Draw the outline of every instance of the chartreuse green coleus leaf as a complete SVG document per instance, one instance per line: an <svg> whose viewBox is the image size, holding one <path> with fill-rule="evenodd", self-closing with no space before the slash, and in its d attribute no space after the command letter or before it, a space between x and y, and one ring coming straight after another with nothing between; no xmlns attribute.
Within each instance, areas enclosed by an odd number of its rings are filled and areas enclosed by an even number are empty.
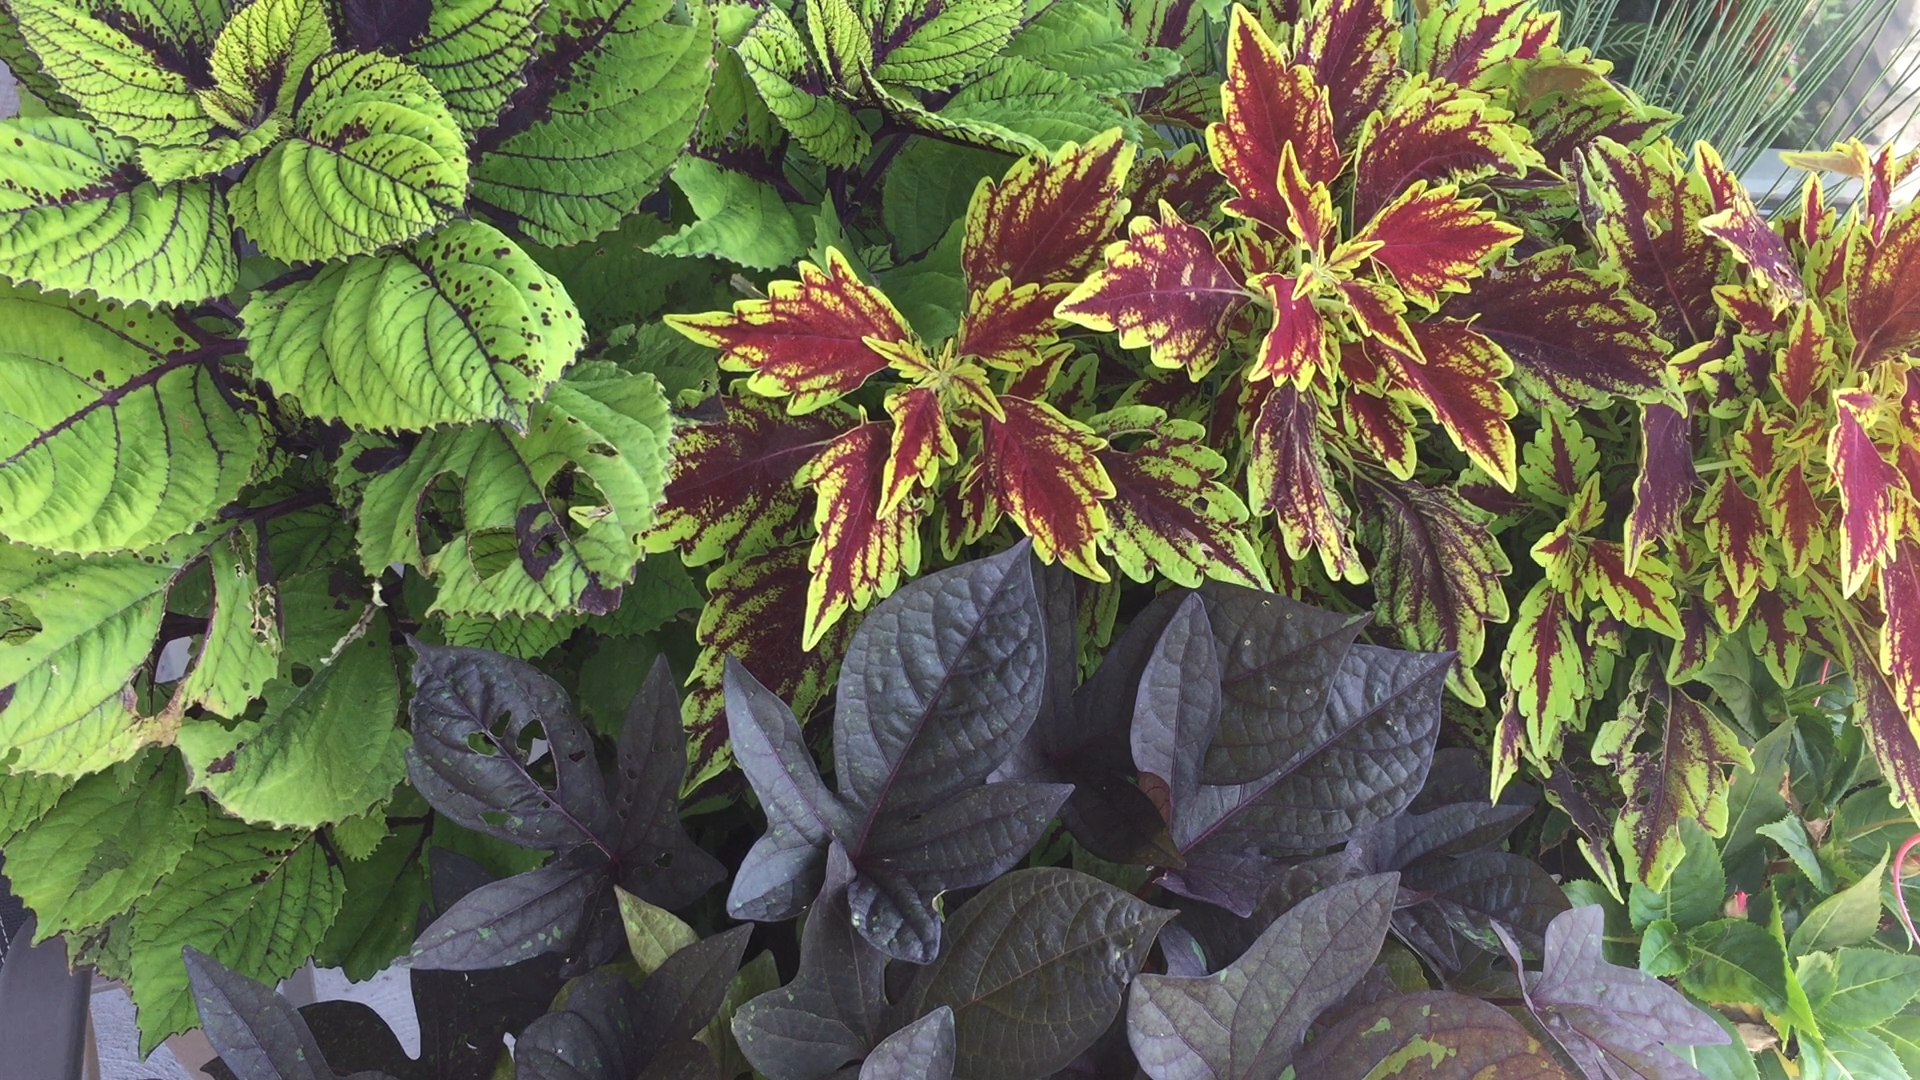
<svg viewBox="0 0 1920 1080"><path fill-rule="evenodd" d="M291 117L290 136L250 168L232 193L234 218L266 255L290 262L318 261L365 253L412 238L449 218L464 205L469 173L465 137L437 90L416 68L388 56L349 53L329 55L311 68L311 89Z"/></svg>
<svg viewBox="0 0 1920 1080"><path fill-rule="evenodd" d="M217 38L208 61L216 86L199 96L208 113L235 131L246 131L268 113L288 107L313 62L333 49L333 33L323 0L252 0L236 12Z"/></svg>
<svg viewBox="0 0 1920 1080"><path fill-rule="evenodd" d="M164 147L201 146L216 130L216 120L207 114L186 75L162 63L151 49L84 9L58 0L9 0L7 6L23 39L39 61L42 71L91 117L112 133L145 145Z"/></svg>
<svg viewBox="0 0 1920 1080"><path fill-rule="evenodd" d="M438 587L433 610L474 615L553 613L569 609L602 614L614 610L642 555L641 533L652 524L664 489L671 422L667 402L651 375L626 373L608 362L583 363L549 388L546 400L533 407L525 434L499 423L436 429L422 438L399 466L367 481L358 516L362 565L375 576L394 563L405 563L430 573ZM444 484L457 491L464 529L447 539L422 534L430 496ZM555 484L564 471L569 482Z"/></svg>
<svg viewBox="0 0 1920 1080"><path fill-rule="evenodd" d="M585 344L583 323L562 285L492 226L461 220L391 254L330 265L311 278L255 297L242 312L256 373L281 393L293 396L309 416L342 420L358 428L405 430L456 422L499 421L524 432L532 405Z"/></svg>
<svg viewBox="0 0 1920 1080"><path fill-rule="evenodd" d="M234 498L253 473L262 443L258 420L238 410L216 384L213 367L238 348L230 342L199 346L162 316L109 303L0 288L0 385L8 389L0 404L0 534L10 540L60 551L87 553L141 548L173 539L197 526Z"/></svg>
<svg viewBox="0 0 1920 1080"><path fill-rule="evenodd" d="M548 246L578 243L612 228L653 189L691 135L711 83L713 34L710 5L676 0L560 0L547 6L540 16L541 43L527 73L528 87L475 143L474 199L513 217L526 236Z"/></svg>
<svg viewBox="0 0 1920 1080"><path fill-rule="evenodd" d="M0 121L0 276L71 292L89 289L108 300L168 303L197 301L232 289L238 266L224 192L212 183L174 183L160 188L139 174L135 145L94 124L78 119L46 116Z"/></svg>

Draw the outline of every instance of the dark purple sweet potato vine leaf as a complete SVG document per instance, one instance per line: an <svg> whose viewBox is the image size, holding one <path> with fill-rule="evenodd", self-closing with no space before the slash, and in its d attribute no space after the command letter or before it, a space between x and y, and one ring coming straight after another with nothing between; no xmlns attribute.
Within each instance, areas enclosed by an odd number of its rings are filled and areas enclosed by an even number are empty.
<svg viewBox="0 0 1920 1080"><path fill-rule="evenodd" d="M1304 1080L1369 1080L1385 1064L1397 1080L1572 1080L1541 1043L1505 1011L1485 1001L1445 991L1428 991L1390 997L1349 1012L1331 1029L1316 1036L1296 1059L1298 1074Z"/></svg>
<svg viewBox="0 0 1920 1080"><path fill-rule="evenodd" d="M1273 923L1238 960L1212 975L1192 978L1145 974L1135 979L1129 1000L1130 1041L1141 1066L1153 1080L1277 1080L1291 1064L1315 1016L1345 997L1373 965L1386 933L1398 885L1398 875L1389 872L1335 885L1297 904Z"/></svg>
<svg viewBox="0 0 1920 1080"><path fill-rule="evenodd" d="M839 791L831 794L821 781L790 709L735 662L726 669L726 708L737 759L768 815L769 831L750 851L729 894L728 911L735 917L771 922L795 916L823 880L830 847L840 849L855 872L845 891L855 926L887 955L919 964L938 956L942 929L933 901L941 892L986 884L1006 871L1030 849L1072 790L1063 784L989 781L1032 727L1044 696L1047 667L1045 619L1034 584L1031 552L1024 543L1002 554L922 577L875 607L855 632L842 665L834 724L834 763Z"/></svg>
<svg viewBox="0 0 1920 1080"><path fill-rule="evenodd" d="M228 1070L239 1080L334 1080L336 1074L329 1068L305 1020L294 1007L271 988L228 969L190 946L183 948L183 957L204 1033ZM384 1073L359 1073L351 1080L393 1080Z"/></svg>
<svg viewBox="0 0 1920 1080"><path fill-rule="evenodd" d="M416 969L479 970L513 964L550 951L567 954L567 974L582 973L609 958L620 940L611 887L616 883L653 904L683 908L726 877L724 868L690 839L679 819L679 794L686 766L686 742L671 674L664 660L656 662L629 708L619 738L611 799L587 730L559 685L528 663L488 650L415 644L415 694L410 705L414 740L407 752L410 779L435 810L462 825L515 844L559 852L546 866L468 891L420 935L407 962ZM535 750L535 739L546 741L544 755Z"/></svg>
<svg viewBox="0 0 1920 1080"><path fill-rule="evenodd" d="M1640 971L1606 962L1603 954L1604 910L1596 904L1567 911L1555 918L1546 931L1543 970L1522 980L1522 993L1530 1012L1590 1080L1704 1080L1702 1074L1667 1049L1667 1044L1716 1045L1727 1043L1730 1035L1672 987Z"/></svg>
<svg viewBox="0 0 1920 1080"><path fill-rule="evenodd" d="M955 1037L953 1012L942 1006L887 1037L863 1062L859 1075L860 1080L951 1080L954 1076Z"/></svg>

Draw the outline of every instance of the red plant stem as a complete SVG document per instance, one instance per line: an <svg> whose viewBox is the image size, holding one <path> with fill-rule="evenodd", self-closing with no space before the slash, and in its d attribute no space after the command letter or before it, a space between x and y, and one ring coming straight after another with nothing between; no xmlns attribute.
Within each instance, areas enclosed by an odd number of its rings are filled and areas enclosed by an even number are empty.
<svg viewBox="0 0 1920 1080"><path fill-rule="evenodd" d="M1912 944L1920 948L1920 932L1916 932L1915 924L1909 911L1904 892L1902 872L1909 852L1920 844L1920 832L1907 839L1899 849L1893 861L1893 891L1899 916Z"/></svg>

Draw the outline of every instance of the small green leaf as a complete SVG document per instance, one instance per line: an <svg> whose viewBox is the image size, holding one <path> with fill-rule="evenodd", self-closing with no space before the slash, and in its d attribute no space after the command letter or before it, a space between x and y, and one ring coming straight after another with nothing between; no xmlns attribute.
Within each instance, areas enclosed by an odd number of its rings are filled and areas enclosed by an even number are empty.
<svg viewBox="0 0 1920 1080"><path fill-rule="evenodd" d="M1764 927L1741 919L1723 919L1694 929L1687 934L1687 941L1693 952L1694 964L1681 979L1681 986L1695 996L1711 1001L1755 1002L1774 1014L1785 1012L1788 1004L1787 972L1785 952Z"/></svg>
<svg viewBox="0 0 1920 1080"><path fill-rule="evenodd" d="M1757 828L1756 832L1778 842L1797 867L1821 892L1830 892L1832 887L1827 871L1820 863L1804 824L1797 816L1790 814L1777 821Z"/></svg>
<svg viewBox="0 0 1920 1080"><path fill-rule="evenodd" d="M650 975L673 954L699 940L698 934L678 917L616 886L617 900L629 950L643 975Z"/></svg>
<svg viewBox="0 0 1920 1080"><path fill-rule="evenodd" d="M328 56L312 66L310 91L293 114L290 136L252 166L232 192L234 218L264 253L286 262L313 262L366 253L413 238L452 216L464 205L468 178L465 137L433 85L412 66L384 55L355 53Z"/></svg>
<svg viewBox="0 0 1920 1080"><path fill-rule="evenodd" d="M1641 970L1660 979L1678 976L1688 968L1692 956L1679 927L1671 920L1662 918L1645 926L1640 944L1638 964Z"/></svg>
<svg viewBox="0 0 1920 1080"><path fill-rule="evenodd" d="M1920 957L1869 948L1844 948L1832 953L1812 953L1800 957L1795 970L1823 1031L1830 1033L1846 1029L1872 1027L1898 1014L1920 991Z"/></svg>
<svg viewBox="0 0 1920 1080"><path fill-rule="evenodd" d="M281 393L294 397L307 414L377 430L416 430L449 423L499 420L518 430L526 429L531 403L540 399L586 342L581 320L563 286L496 229L475 221L456 221L392 254L329 265L313 277L269 293L258 293L242 312L256 373Z"/></svg>
<svg viewBox="0 0 1920 1080"><path fill-rule="evenodd" d="M313 62L333 49L334 35L323 0L250 0L235 12L215 41L209 63L220 96L242 110L229 126L245 131L269 113L287 108Z"/></svg>
<svg viewBox="0 0 1920 1080"><path fill-rule="evenodd" d="M720 258L759 270L777 269L792 263L805 248L796 218L775 189L744 174L728 170L705 159L688 156L673 168L673 179L690 203L698 220L655 242L647 251L658 255Z"/></svg>
<svg viewBox="0 0 1920 1080"><path fill-rule="evenodd" d="M1883 854L1875 868L1856 883L1820 902L1803 919L1791 935L1788 952L1791 957L1865 943L1878 930L1882 915L1882 887L1889 855Z"/></svg>
<svg viewBox="0 0 1920 1080"><path fill-rule="evenodd" d="M1693 819L1682 818L1679 825L1685 853L1670 877L1664 890L1652 890L1638 883L1632 884L1629 899L1630 914L1635 928L1643 928L1655 920L1671 920L1681 930L1690 929L1719 917L1727 892L1727 879L1721 865L1720 855L1711 835Z"/></svg>
<svg viewBox="0 0 1920 1080"><path fill-rule="evenodd" d="M1836 1030L1828 1033L1824 1041L1811 1041L1802 1044L1799 1059L1801 1080L1909 1080L1909 1075L1893 1048L1873 1031Z"/></svg>

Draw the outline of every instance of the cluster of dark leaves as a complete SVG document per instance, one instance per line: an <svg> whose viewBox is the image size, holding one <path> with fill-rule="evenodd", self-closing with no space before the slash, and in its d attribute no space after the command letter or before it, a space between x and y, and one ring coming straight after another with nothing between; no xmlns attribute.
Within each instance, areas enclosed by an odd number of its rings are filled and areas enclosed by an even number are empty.
<svg viewBox="0 0 1920 1080"><path fill-rule="evenodd" d="M511 1031L513 1075L524 1080L714 1079L724 1075L699 1034L715 1018L755 933L804 915L796 953L776 948L787 981L731 1009L731 1034L754 1073L769 1079L1121 1077L1333 1080L1377 1076L1682 1080L1700 1075L1665 1046L1725 1042L1724 1031L1668 985L1602 958L1602 909L1572 909L1540 865L1499 847L1532 809L1530 792L1487 804L1488 776L1465 751L1434 752L1445 657L1361 645L1359 622L1231 585L1165 593L1139 614L1090 679L1078 686L1074 581L1036 563L1024 547L924 577L878 606L851 639L832 728L831 785L789 708L736 665L727 672L726 705L736 753L769 824L732 872L724 923L644 976L614 960L622 936L614 884L664 908L688 908L727 874L684 830L678 798L686 750L665 665L657 665L628 713L610 778L559 688L524 663L480 650L417 647L412 781L438 810L472 829L557 853L544 867L494 883L460 860L435 864L435 911L409 959L426 1026L420 1059L409 1060L366 1009L335 1004L296 1010L265 988L190 952L187 959L207 1032L237 1080L326 1080L331 1075L436 1080L487 1075Z"/></svg>

